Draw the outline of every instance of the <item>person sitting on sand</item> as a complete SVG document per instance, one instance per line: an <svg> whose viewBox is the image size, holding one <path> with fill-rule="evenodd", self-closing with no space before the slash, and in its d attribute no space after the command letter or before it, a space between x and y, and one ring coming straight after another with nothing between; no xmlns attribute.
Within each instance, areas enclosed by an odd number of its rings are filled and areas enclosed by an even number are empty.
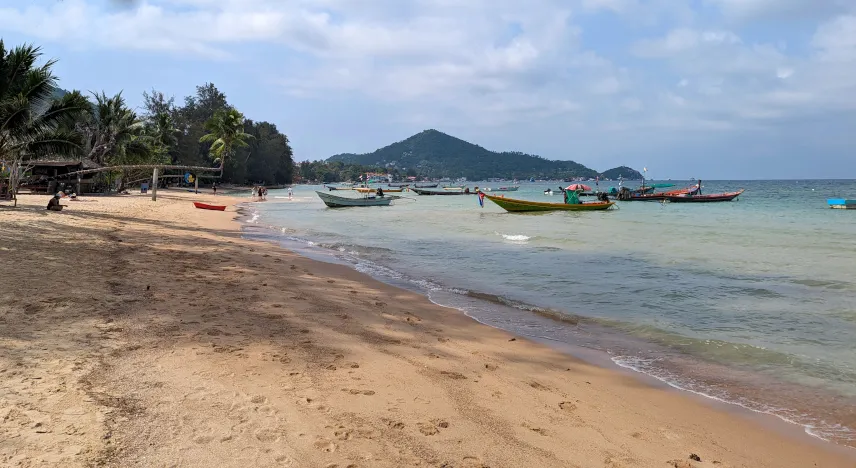
<svg viewBox="0 0 856 468"><path fill-rule="evenodd" d="M60 197L61 197L59 193L57 193L50 199L46 209L52 211L61 211L63 207L60 203Z"/></svg>

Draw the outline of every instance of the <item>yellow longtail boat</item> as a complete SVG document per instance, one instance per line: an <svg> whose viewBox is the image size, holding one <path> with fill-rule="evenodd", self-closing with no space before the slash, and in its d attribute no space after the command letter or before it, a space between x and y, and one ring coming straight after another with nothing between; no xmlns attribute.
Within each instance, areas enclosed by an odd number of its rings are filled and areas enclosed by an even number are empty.
<svg viewBox="0 0 856 468"><path fill-rule="evenodd" d="M616 203L612 202L598 202L574 204L538 202L534 201L514 199L499 196L484 194L484 197L490 200L507 211L512 212L555 211L553 210L570 211L593 211L606 210Z"/></svg>

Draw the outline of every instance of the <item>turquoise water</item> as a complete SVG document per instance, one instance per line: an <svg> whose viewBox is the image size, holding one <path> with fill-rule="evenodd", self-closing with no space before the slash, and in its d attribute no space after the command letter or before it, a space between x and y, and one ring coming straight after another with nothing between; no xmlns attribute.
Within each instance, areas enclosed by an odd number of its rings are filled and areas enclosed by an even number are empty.
<svg viewBox="0 0 856 468"><path fill-rule="evenodd" d="M248 204L250 233L345 262L380 279L424 293L437 303L459 308L477 320L521 334L602 350L618 365L649 374L673 386L771 414L804 426L811 435L856 447L856 291L856 212L827 209L826 197L856 197L856 181L706 181L705 193L747 189L738 202L710 204L619 203L619 209L604 212L509 214L487 200L481 209L475 196L428 197L409 194L389 207L327 209L313 191L319 187L298 186L292 201L281 191L271 191L266 202ZM558 183L529 183L506 197L559 202L561 195L544 196L545 187L557 188Z"/></svg>

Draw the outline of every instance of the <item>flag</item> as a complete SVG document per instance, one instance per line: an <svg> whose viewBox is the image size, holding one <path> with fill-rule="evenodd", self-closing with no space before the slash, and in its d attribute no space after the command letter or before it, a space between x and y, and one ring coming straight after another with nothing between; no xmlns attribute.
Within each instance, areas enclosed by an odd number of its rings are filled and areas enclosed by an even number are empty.
<svg viewBox="0 0 856 468"><path fill-rule="evenodd" d="M483 192L479 192L478 195L478 201L481 207L483 208L484 204L484 198L485 194Z"/></svg>

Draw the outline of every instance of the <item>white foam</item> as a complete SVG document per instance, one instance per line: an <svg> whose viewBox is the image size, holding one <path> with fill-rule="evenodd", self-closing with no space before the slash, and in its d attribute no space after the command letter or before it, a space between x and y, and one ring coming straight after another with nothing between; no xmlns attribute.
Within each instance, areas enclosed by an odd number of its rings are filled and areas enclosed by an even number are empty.
<svg viewBox="0 0 856 468"><path fill-rule="evenodd" d="M495 233L503 238L503 239L514 242L519 242L521 243L529 241L532 237L520 234L503 234L496 232Z"/></svg>
<svg viewBox="0 0 856 468"><path fill-rule="evenodd" d="M830 441L829 437L844 435L845 439L851 439L853 431L849 428L838 425L828 426L822 429L811 423L800 422L783 415L784 409L768 407L762 405L748 404L717 396L699 390L695 390L681 383L679 378L673 375L664 375L660 372L654 372L646 367L659 360L655 358L644 358L636 356L614 356L610 359L620 367L649 376L673 388L723 403L734 405L753 412L775 416L785 422L802 427L806 434L826 442Z"/></svg>

